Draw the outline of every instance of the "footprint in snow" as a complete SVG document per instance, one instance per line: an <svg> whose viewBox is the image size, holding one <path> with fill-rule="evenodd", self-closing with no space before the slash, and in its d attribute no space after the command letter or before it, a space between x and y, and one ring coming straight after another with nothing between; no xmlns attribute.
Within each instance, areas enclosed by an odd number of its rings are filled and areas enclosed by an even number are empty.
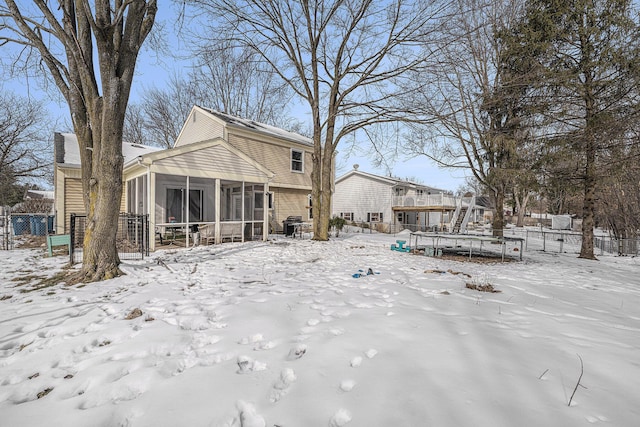
<svg viewBox="0 0 640 427"><path fill-rule="evenodd" d="M258 333L245 337L244 337L237 342L242 345L253 344L258 343L264 340L264 338L262 334Z"/></svg>
<svg viewBox="0 0 640 427"><path fill-rule="evenodd" d="M234 419L233 427L252 427L266 427L266 422L262 416L256 413L255 407L251 404L243 401L239 401L235 404L238 411L238 418L239 424L236 424Z"/></svg>
<svg viewBox="0 0 640 427"><path fill-rule="evenodd" d="M360 366L362 362L362 357L358 356L351 358L350 365L351 367L356 368Z"/></svg>
<svg viewBox="0 0 640 427"><path fill-rule="evenodd" d="M319 324L320 322L320 320L314 318L307 320L307 325L310 326L315 326Z"/></svg>
<svg viewBox="0 0 640 427"><path fill-rule="evenodd" d="M341 427L349 423L352 419L351 413L345 409L339 409L332 417L329 422L329 427Z"/></svg>
<svg viewBox="0 0 640 427"><path fill-rule="evenodd" d="M294 370L287 368L282 371L278 380L274 384L270 394L270 400L273 404L277 402L290 391L291 384L297 380Z"/></svg>
<svg viewBox="0 0 640 427"><path fill-rule="evenodd" d="M293 347L290 350L287 357L288 360L293 360L300 359L305 354L307 350L307 346L304 344L298 344Z"/></svg>
<svg viewBox="0 0 640 427"><path fill-rule="evenodd" d="M247 356L239 356L236 362L239 368L236 372L239 374L244 374L255 371L259 371L266 370L267 366L266 363L260 362L253 359Z"/></svg>
<svg viewBox="0 0 640 427"><path fill-rule="evenodd" d="M252 348L256 351L264 350L268 350L272 349L278 345L273 341L263 341L255 344L256 345Z"/></svg>
<svg viewBox="0 0 640 427"><path fill-rule="evenodd" d="M345 392L349 392L350 391L355 387L356 383L354 380L342 380L340 384L340 389Z"/></svg>

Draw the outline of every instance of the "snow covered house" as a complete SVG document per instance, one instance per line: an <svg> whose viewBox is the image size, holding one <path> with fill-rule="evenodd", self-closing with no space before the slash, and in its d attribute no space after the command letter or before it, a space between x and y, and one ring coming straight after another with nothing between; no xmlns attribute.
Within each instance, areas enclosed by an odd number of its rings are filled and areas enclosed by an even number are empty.
<svg viewBox="0 0 640 427"><path fill-rule="evenodd" d="M160 236L175 235L177 229L187 236L197 230L202 241L218 243L225 240L265 239L270 231L279 231L286 217L298 217L302 221L312 220L308 199L311 189L311 157L313 145L309 138L268 125L232 116L194 105L172 149L161 150L137 146L137 153L125 154L123 199L121 211L138 214L149 214L150 229ZM82 203L80 187L76 185L75 191L67 192L61 197L60 206L73 205L78 211ZM59 220L68 223L69 209L58 209ZM151 238L150 249L155 249L155 242ZM57 164L56 169L61 170L65 163Z"/></svg>
<svg viewBox="0 0 640 427"><path fill-rule="evenodd" d="M54 189L53 193L55 220L55 229L58 234L65 234L69 233L71 214L86 215L82 194L81 166L78 142L74 133L61 133L55 132L54 137ZM123 155L125 163L131 162L139 156L148 153L159 151L161 148L140 145L123 142ZM121 202L121 212L126 211L126 200L123 194Z"/></svg>
<svg viewBox="0 0 640 427"><path fill-rule="evenodd" d="M338 216L355 223L366 223L377 230L387 232L405 228L413 230L441 230L447 227L456 208L456 197L448 191L409 181L396 178L376 175L360 171L355 165L353 170L336 179L333 201L333 215Z"/></svg>

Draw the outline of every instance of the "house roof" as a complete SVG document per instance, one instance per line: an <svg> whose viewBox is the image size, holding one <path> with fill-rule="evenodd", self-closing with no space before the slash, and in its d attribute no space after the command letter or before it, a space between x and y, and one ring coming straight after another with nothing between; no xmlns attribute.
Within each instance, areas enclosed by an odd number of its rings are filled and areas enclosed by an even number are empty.
<svg viewBox="0 0 640 427"><path fill-rule="evenodd" d="M60 133L56 132L54 138L55 162L59 164L71 167L79 167L81 162L79 147L76 135L72 133ZM123 155L125 164L141 155L161 150L163 148L135 144L123 141L122 146Z"/></svg>
<svg viewBox="0 0 640 427"><path fill-rule="evenodd" d="M192 153L206 150L213 147L217 147L230 153L236 158L239 159L259 174L261 174L272 179L275 174L239 150L229 144L221 138L216 138L212 140L202 141L171 149L166 149L148 153L133 159L124 165L125 171L129 168L134 167L139 161L144 165L149 166L160 161L171 158L175 158ZM222 172L233 173L241 173L241 168L236 164L225 164L216 161L216 156L213 156L208 163L207 171L215 170L218 173Z"/></svg>
<svg viewBox="0 0 640 427"><path fill-rule="evenodd" d="M312 139L293 132L287 131L277 127L247 119L236 117L214 110L198 106L197 107L218 118L223 121L229 126L261 133L295 142L309 146L313 146L313 142Z"/></svg>
<svg viewBox="0 0 640 427"><path fill-rule="evenodd" d="M382 176L364 172L354 169L353 169L336 179L336 184L352 176L356 175L383 182L388 184L391 186L405 186L412 187L420 189L427 189L432 192L440 192L449 193L449 191L435 188L430 186L414 182L393 177Z"/></svg>

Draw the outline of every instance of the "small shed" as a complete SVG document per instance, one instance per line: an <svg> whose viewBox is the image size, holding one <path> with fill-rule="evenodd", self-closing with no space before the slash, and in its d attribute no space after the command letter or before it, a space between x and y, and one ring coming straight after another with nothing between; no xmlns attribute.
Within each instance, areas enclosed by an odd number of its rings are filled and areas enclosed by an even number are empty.
<svg viewBox="0 0 640 427"><path fill-rule="evenodd" d="M555 230L572 230L572 217L569 215L554 215L551 217L552 223L551 228Z"/></svg>

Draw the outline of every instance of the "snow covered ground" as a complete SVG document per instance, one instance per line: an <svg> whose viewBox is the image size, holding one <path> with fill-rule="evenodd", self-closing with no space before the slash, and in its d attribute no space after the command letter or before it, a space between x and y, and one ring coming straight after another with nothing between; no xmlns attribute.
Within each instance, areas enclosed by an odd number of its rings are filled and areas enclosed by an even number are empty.
<svg viewBox="0 0 640 427"><path fill-rule="evenodd" d="M483 264L449 261L388 250L396 236L349 234L325 243L281 238L271 242L238 243L158 252L143 261L127 261L122 267L127 276L100 283L70 287L60 284L27 293L29 277L58 273L66 261L64 257L45 258L43 250L3 251L0 272L0 426L281 426L580 426L584 425L639 426L640 414L640 258L604 256L597 262L577 259L575 255L527 250L523 262ZM491 285L501 293L486 293L466 288L466 283ZM355 278L351 275L371 268L375 274ZM127 316L138 307L143 315L127 320Z"/></svg>

